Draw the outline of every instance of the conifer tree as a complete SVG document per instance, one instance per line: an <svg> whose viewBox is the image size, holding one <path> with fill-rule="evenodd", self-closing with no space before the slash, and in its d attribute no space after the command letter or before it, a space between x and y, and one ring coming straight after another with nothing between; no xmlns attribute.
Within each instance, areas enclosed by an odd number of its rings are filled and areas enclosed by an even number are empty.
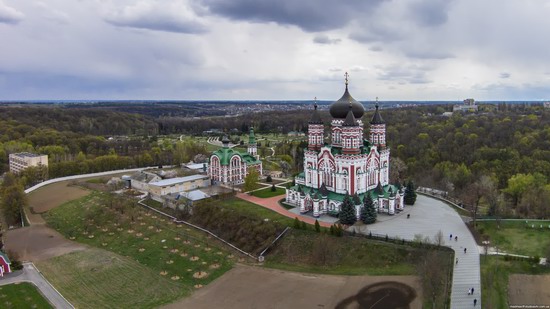
<svg viewBox="0 0 550 309"><path fill-rule="evenodd" d="M417 195L415 191L414 185L412 181L410 180L407 184L405 191L404 199L404 203L407 205L414 205L415 201L416 201Z"/></svg>
<svg viewBox="0 0 550 309"><path fill-rule="evenodd" d="M351 199L348 194L344 198L341 209L339 215L339 219L341 224L348 225L353 225L356 221L357 220L355 212L355 208Z"/></svg>
<svg viewBox="0 0 550 309"><path fill-rule="evenodd" d="M315 222L315 231L318 233L320 233L321 230L320 225L317 219Z"/></svg>
<svg viewBox="0 0 550 309"><path fill-rule="evenodd" d="M363 202L363 206L361 211L361 215L360 217L362 222L366 224L371 224L375 222L376 221L376 217L377 215L375 210L373 201L369 194L367 194L364 199Z"/></svg>

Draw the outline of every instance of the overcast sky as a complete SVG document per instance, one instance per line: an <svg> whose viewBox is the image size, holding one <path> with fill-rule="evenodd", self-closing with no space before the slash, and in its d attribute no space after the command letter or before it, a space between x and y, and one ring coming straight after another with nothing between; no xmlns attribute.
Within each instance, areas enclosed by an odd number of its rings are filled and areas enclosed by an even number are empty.
<svg viewBox="0 0 550 309"><path fill-rule="evenodd" d="M337 100L343 92L345 71L350 73L350 92L358 100L422 100L460 100L471 97L480 100L550 100L550 0L302 0L42 0L0 0L0 99L132 99L309 100L316 96L322 100Z"/></svg>

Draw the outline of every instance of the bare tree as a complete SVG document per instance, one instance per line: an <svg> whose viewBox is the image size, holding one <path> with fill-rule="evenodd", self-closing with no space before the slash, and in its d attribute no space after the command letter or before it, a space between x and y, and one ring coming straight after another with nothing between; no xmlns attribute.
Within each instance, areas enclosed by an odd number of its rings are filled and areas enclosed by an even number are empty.
<svg viewBox="0 0 550 309"><path fill-rule="evenodd" d="M472 213L474 229L476 226L476 221L479 210L480 200L487 195L493 195L495 190L495 185L493 181L489 176L485 175L481 175L476 181L467 185L462 194L462 199L465 203L470 209ZM497 204L497 197L491 196L491 201Z"/></svg>
<svg viewBox="0 0 550 309"><path fill-rule="evenodd" d="M434 236L434 244L437 244L435 245L440 246L444 244L444 238L443 234L441 230L439 230Z"/></svg>
<svg viewBox="0 0 550 309"><path fill-rule="evenodd" d="M417 271L422 281L423 288L424 294L431 299L432 303L432 308L436 308L436 304L439 296L441 295L440 291L445 282L445 274L446 274L442 260L441 260L437 251L431 250L427 254L424 258L420 260L419 264L417 266Z"/></svg>

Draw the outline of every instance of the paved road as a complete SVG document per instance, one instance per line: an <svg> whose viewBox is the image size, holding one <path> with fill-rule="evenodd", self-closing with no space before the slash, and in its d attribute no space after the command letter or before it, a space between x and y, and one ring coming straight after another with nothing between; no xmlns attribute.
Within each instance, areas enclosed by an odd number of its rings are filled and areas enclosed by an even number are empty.
<svg viewBox="0 0 550 309"><path fill-rule="evenodd" d="M398 215L389 217L384 215L379 215L379 219L383 220L372 225L358 227L359 231L367 234L369 232L412 240L415 234L419 234L432 238L441 230L445 240L444 245L452 248L455 252L455 256L459 261L454 267L453 282L451 296L451 309L473 308L473 300L477 298L477 308L481 308L480 263L479 251L475 240L459 215L448 205L438 200L421 195L419 195L414 206L406 206L405 211ZM474 287L474 295L467 295L468 289ZM449 239L449 234L453 234L453 240ZM405 214L410 214L411 218L407 219ZM458 236L458 241L454 241L454 236ZM468 250L464 254L464 248Z"/></svg>
<svg viewBox="0 0 550 309"><path fill-rule="evenodd" d="M32 263L24 263L23 271L12 275L8 275L0 280L0 285L4 285L16 283L21 282L29 282L33 283L54 307L58 309L73 309L74 307L51 285L40 273L34 266Z"/></svg>

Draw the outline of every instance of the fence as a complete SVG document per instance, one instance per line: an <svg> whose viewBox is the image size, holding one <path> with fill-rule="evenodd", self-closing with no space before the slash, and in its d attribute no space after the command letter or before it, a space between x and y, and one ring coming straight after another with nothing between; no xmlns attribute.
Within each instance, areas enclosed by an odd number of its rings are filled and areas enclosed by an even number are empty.
<svg viewBox="0 0 550 309"><path fill-rule="evenodd" d="M288 227L274 239L272 243L265 248L257 257L241 249L220 237L212 232L208 230L188 222L183 220L179 220L175 217L145 204L142 202L146 199L141 199L143 200L138 201L138 204L161 215L171 219L174 223L187 225L208 234L213 237L232 248L243 254L259 261L263 262L266 252L288 231L289 227Z"/></svg>

